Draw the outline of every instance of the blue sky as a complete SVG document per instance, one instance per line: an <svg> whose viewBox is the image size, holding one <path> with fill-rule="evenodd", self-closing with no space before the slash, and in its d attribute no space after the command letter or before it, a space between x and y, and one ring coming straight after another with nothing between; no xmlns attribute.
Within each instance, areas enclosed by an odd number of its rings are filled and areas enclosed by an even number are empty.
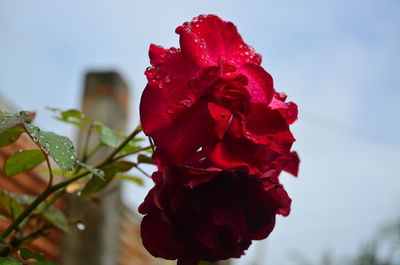
<svg viewBox="0 0 400 265"><path fill-rule="evenodd" d="M64 108L79 108L83 74L88 69L115 69L121 72L132 88L131 129L138 121L138 104L141 92L146 82L143 72L148 65L147 51L150 42L166 46L177 46L178 38L174 31L177 26L201 13L214 13L236 24L244 39L263 55L263 65L274 77L276 90L284 92L300 106L300 117L292 129L298 141L295 145L302 159L299 179L284 175L282 179L294 201L292 213L288 218L279 218L276 229L268 241L252 247L247 258L239 260L236 264L249 265L253 257L266 258L259 264L286 265L295 264L290 258L298 253L316 263L324 251L331 250L335 255L344 256L353 254L365 240L372 237L381 226L400 216L399 176L398 165L400 161L400 117L399 63L400 55L400 2L393 0L349 0L264 1L260 0L234 1L194 1L74 0L65 1L37 0L33 1L3 0L0 4L0 94L23 110L38 110L38 123L44 128L73 136L73 130L52 120L44 107L49 105ZM127 186L124 200L134 208L140 203L146 191L132 186Z"/></svg>

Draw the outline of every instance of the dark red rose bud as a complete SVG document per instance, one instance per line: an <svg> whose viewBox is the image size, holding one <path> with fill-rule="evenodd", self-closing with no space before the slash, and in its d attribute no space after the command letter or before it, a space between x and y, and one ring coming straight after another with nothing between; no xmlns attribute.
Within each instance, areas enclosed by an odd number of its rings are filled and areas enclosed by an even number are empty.
<svg viewBox="0 0 400 265"><path fill-rule="evenodd" d="M179 167L165 168L163 172L157 172L153 175L156 185L147 196L144 203L140 207L140 213L145 214L141 226L141 233L144 246L154 256L169 259L177 259L180 265L197 265L200 260L215 261L243 255L253 240L260 240L266 238L274 228L276 214L288 215L291 201L281 185L270 178L262 179L258 176L235 171L198 169Z"/></svg>

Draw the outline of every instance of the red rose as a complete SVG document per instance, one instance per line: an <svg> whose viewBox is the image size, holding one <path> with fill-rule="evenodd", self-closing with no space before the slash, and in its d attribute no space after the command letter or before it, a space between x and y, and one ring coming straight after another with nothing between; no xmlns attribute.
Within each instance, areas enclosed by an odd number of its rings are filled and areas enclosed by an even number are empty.
<svg viewBox="0 0 400 265"><path fill-rule="evenodd" d="M289 125L297 119L297 107L293 102L285 103L285 95L276 93L273 87L272 77L260 65L262 57L243 41L236 28L231 22L226 22L214 15L202 15L175 29L180 36L181 49L171 48L167 50L151 44L149 54L152 67L146 71L148 83L143 93L140 106L141 121L145 133L153 138L158 151L163 153L176 165L186 164L194 156L198 157L198 152L219 167L229 169L245 168L251 173L261 174L272 169L279 171L285 169L293 174L297 174L298 156L290 151L292 144L295 140L290 132Z"/></svg>
<svg viewBox="0 0 400 265"><path fill-rule="evenodd" d="M197 265L200 260L215 261L232 257L240 257L249 246L253 240L260 240L266 238L274 228L276 214L289 215L291 201L284 189L270 178L250 175L246 173L235 171L196 169L185 167L169 167L152 175L156 185L149 193L139 209L141 213L146 215L143 219L141 226L141 234L144 246L154 256L169 259L178 259L178 265Z"/></svg>

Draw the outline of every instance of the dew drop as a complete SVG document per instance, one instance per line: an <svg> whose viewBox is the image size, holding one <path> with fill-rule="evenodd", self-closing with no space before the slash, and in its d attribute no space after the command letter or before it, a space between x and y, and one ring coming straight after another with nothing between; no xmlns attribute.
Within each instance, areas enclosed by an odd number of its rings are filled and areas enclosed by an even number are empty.
<svg viewBox="0 0 400 265"><path fill-rule="evenodd" d="M77 229L82 231L86 229L86 224L82 221L78 221L76 224Z"/></svg>

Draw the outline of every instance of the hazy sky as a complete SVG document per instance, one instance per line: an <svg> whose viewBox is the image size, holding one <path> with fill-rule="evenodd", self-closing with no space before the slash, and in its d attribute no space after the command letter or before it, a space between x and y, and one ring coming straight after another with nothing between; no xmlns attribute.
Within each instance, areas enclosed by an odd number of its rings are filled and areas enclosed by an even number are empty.
<svg viewBox="0 0 400 265"><path fill-rule="evenodd" d="M202 0L198 1L70 0L66 1L42 0L29 1L15 0L1 0L0 8L0 94L23 110L38 110L37 122L45 129L72 135L72 129L52 120L43 106L54 106L62 108L79 108L83 74L88 69L114 69L121 72L132 88L131 129L138 122L138 101L146 80L142 72L149 64L147 54L150 42L168 47L178 45L178 36L174 33L175 27L201 13L214 13L236 24L244 39L263 55L263 65L274 77L276 90L284 92L299 105L300 117L292 129L298 141L294 146L302 159L299 179L289 176L282 176L282 180L293 200L292 214L287 218L279 218L276 228L267 242L252 247L247 258L240 259L236 264L249 265L253 256L264 256L265 260L256 264L286 265L297 264L291 260L298 253L316 263L325 250L339 256L352 255L366 239L372 238L381 226L400 216L399 174L400 152L399 62L400 58L400 1L392 0L327 1L319 0L294 1L290 0L272 1L259 0L233 1ZM133 207L138 206L147 191L130 185L126 190L125 201Z"/></svg>

